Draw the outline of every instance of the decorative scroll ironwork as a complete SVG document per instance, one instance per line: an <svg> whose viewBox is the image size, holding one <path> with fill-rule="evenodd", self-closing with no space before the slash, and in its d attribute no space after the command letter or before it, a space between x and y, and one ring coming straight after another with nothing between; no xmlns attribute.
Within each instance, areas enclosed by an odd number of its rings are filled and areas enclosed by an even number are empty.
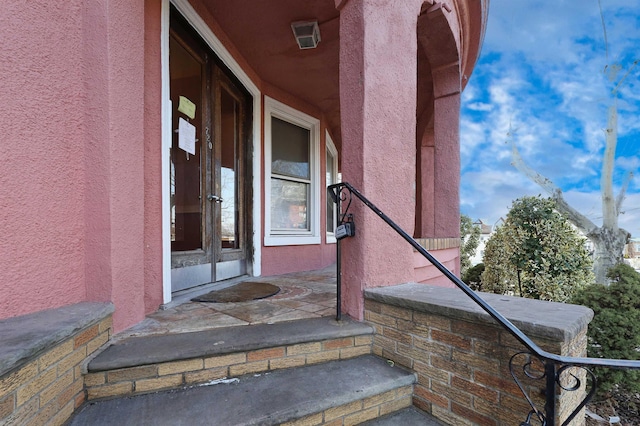
<svg viewBox="0 0 640 426"><path fill-rule="evenodd" d="M535 370L532 369L533 364L531 353L527 352L518 352L511 357L509 363L509 370L512 377L530 406L532 407L532 411L528 415L523 425L529 425L533 414L538 418L543 425L546 425L544 413L539 410L526 390L524 384L521 382L516 373L516 368L514 365L514 361L518 356L522 355L526 356L527 360L521 367L523 374L528 378L535 380L540 380L545 378L545 372L542 371L535 375ZM539 359L533 358L537 360L542 363Z"/></svg>
<svg viewBox="0 0 640 426"><path fill-rule="evenodd" d="M587 394L580 403L568 417L563 424L564 425L569 424L586 404L590 401L595 394L597 389L597 377L592 371L584 366L566 364L559 368L557 374L557 383L563 390L570 391L577 391L581 386L581 379L572 373L569 374L575 380L575 385L571 387L566 387L562 384L560 379L563 372L570 368L580 368L586 372L591 381L591 385Z"/></svg>
<svg viewBox="0 0 640 426"><path fill-rule="evenodd" d="M583 383L581 378L571 372L574 368L584 370L592 383L586 396L561 425L568 425L596 393L597 379L595 375L588 367L602 367L620 369L640 369L640 361L560 356L543 350L519 329L472 290L467 285L444 266L431 254L350 184L344 182L328 186L328 192L332 199L336 203L340 221L344 221L354 196L374 212L445 276L525 347L526 351L519 352L512 356L509 363L510 373L532 409L521 426L531 426L531 420L535 414L543 426L556 426L556 406L557 386L566 391L580 391ZM527 355L527 360L521 368L525 376L533 380L545 380L545 408L543 412L537 407L527 392L522 382L517 378L514 359L520 355ZM337 241L337 320L341 318L341 284L340 241ZM538 372L533 368L534 360L543 365L543 372ZM341 203L349 199L344 213L341 213ZM562 384L568 374L569 384Z"/></svg>
<svg viewBox="0 0 640 426"><path fill-rule="evenodd" d="M582 365L577 365L570 363L565 364L556 369L554 364L550 370L547 365L548 361L529 352L522 351L515 354L510 358L509 365L510 374L521 391L523 395L532 409L523 425L530 425L532 415L535 415L543 426L552 425L554 423L548 423L545 413L540 410L526 390L526 387L518 377L517 370L521 369L522 373L528 378L534 380L547 380L547 392L549 392L549 385L553 386L554 389L557 384L563 390L571 392L580 390L585 382L585 380L569 370L577 368L583 370L591 381L591 385L588 392L585 396L562 424L563 425L569 424L595 394L597 387L597 379L594 373L589 369ZM515 365L515 361L518 356L524 356L527 360L522 364ZM555 371L555 373L551 378L547 377L550 371ZM537 361L542 368L534 368ZM548 397L546 404L552 403ZM553 390L554 399L555 401L555 391Z"/></svg>
<svg viewBox="0 0 640 426"><path fill-rule="evenodd" d="M328 192L332 199L337 205L338 220L339 224L344 222L345 218L346 218L353 199L352 192L345 186L338 184L329 187ZM344 210L344 213L341 212L341 204L348 200L347 205Z"/></svg>

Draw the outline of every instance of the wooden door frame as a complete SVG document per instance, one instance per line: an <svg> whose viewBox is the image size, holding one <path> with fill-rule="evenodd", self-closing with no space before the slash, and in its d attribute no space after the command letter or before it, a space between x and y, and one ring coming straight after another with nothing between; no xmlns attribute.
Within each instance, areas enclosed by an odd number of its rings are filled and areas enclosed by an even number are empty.
<svg viewBox="0 0 640 426"><path fill-rule="evenodd" d="M171 144L171 113L169 67L169 44L170 6L174 5L190 25L194 28L217 57L231 72L252 98L252 114L251 157L247 163L247 167L251 167L252 182L246 182L251 185L253 202L250 207L252 220L247 229L248 254L249 254L247 271L248 275L257 276L261 275L261 181L261 144L262 124L261 120L262 108L261 101L262 95L257 86L249 77L204 21L196 12L187 0L162 0L161 11L161 73L162 85L161 89L162 105L162 251L162 275L163 303L168 303L172 300L171 289L171 254L169 180L169 155Z"/></svg>

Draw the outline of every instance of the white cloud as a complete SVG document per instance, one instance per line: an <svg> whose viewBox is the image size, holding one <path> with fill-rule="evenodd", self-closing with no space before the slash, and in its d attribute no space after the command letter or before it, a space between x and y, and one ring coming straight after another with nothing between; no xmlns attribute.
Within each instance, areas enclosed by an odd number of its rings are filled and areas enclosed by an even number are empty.
<svg viewBox="0 0 640 426"><path fill-rule="evenodd" d="M632 171L637 170L640 166L640 159L637 155L632 157L618 157L616 160L616 166L624 170L628 171Z"/></svg>
<svg viewBox="0 0 640 426"><path fill-rule="evenodd" d="M492 106L492 105L488 103L479 102L475 102L467 105L467 109L468 108L475 111L491 111L493 107Z"/></svg>

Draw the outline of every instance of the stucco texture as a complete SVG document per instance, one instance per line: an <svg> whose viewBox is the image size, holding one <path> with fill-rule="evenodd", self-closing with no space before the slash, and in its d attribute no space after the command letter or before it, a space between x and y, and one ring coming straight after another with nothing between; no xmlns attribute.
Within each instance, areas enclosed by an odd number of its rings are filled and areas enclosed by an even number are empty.
<svg viewBox="0 0 640 426"><path fill-rule="evenodd" d="M2 139L0 150L2 169L0 176L0 295L0 319L79 301L85 299L84 242L84 111L85 89L83 85L82 0L71 0L63 2L34 1L25 6L25 1L8 0L2 3L3 11L0 17L0 76Z"/></svg>
<svg viewBox="0 0 640 426"><path fill-rule="evenodd" d="M0 84L3 139L0 149L3 164L0 176L0 196L2 211L0 218L0 319L84 301L113 301L115 305L114 328L118 330L133 324L158 307L162 295L161 266L160 155L160 102L159 33L160 1L73 1L57 2L8 0L3 3L3 13L0 19L0 76ZM154 58L145 63L145 16L151 19L149 31L154 31L155 37L147 37L157 49ZM154 225L145 229L145 222Z"/></svg>

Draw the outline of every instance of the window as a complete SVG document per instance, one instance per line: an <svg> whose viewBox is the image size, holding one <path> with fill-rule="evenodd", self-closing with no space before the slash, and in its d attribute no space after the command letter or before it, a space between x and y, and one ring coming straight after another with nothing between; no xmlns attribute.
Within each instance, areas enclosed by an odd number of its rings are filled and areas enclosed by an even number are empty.
<svg viewBox="0 0 640 426"><path fill-rule="evenodd" d="M265 97L265 239L265 245L287 245L320 244L320 198L319 187L320 183L319 150L319 120L298 111L270 98Z"/></svg>
<svg viewBox="0 0 640 426"><path fill-rule="evenodd" d="M339 182L338 177L338 155L335 146L328 133L327 132L325 137L326 145L326 186L328 186ZM336 205L331 198L327 195L326 208L326 243L335 243L335 229L337 225L337 212Z"/></svg>

